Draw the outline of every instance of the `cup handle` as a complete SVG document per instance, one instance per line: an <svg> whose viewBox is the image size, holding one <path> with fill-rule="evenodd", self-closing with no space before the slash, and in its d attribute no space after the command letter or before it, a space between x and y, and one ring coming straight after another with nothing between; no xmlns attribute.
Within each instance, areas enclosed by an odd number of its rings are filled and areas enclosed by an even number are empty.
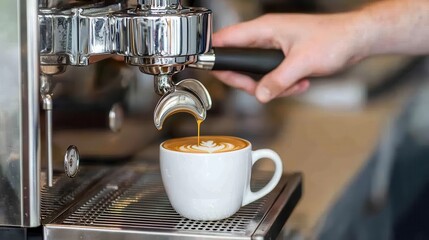
<svg viewBox="0 0 429 240"><path fill-rule="evenodd" d="M261 150L252 151L251 156L252 154L252 167L259 160L263 158L267 158L272 160L275 165L275 169L274 174L269 183L260 190L256 192L252 192L250 188L250 180L246 187L247 189L243 198L242 207L252 202L257 200L271 192L275 187L278 183L282 175L283 171L283 166L282 161L280 157L277 153L272 150L268 149L259 149Z"/></svg>

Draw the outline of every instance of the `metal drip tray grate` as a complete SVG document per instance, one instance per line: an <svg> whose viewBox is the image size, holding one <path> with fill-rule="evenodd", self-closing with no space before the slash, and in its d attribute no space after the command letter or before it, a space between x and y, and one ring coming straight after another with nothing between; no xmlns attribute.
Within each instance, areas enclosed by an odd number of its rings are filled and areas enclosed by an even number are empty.
<svg viewBox="0 0 429 240"><path fill-rule="evenodd" d="M108 185L64 220L62 223L67 224L89 226L97 226L102 227L106 226L117 227L140 228L175 229L182 230L194 230L220 232L234 232L245 233L246 228L253 219L261 212L260 210L265 206L267 201L265 198L242 208L237 214L227 220L210 222L206 221L195 221L182 218L171 206L162 186L160 175L156 174L148 174L141 177L127 189L120 187ZM137 180L132 176L131 181Z"/></svg>
<svg viewBox="0 0 429 240"><path fill-rule="evenodd" d="M69 205L76 201L84 191L91 187L91 184L100 179L107 173L107 169L102 169L99 168L95 169L84 169L79 173L79 177L75 178L68 178L63 172L54 174L54 186L50 188L46 184L42 186L41 193L41 219L43 223L48 222L59 214Z"/></svg>
<svg viewBox="0 0 429 240"><path fill-rule="evenodd" d="M299 175L283 177L278 187L266 197L244 207L232 217L219 221L195 221L181 217L171 206L164 190L159 173L151 171L147 172L129 168L103 181L99 189L78 203L53 222L45 226L45 239L52 239L83 239L97 237L97 239L140 239L144 237L162 239L170 239L176 237L183 239L197 239L203 237L207 237L223 239L234 238L250 239L262 222L267 221L267 216L280 193L285 193L286 187L294 184L286 184L295 177L296 182L294 187L288 193L290 198L299 188L300 180ZM255 189L262 188L272 175L261 172L253 176ZM299 197L298 195L292 207L294 207ZM277 217L268 221L276 222Z"/></svg>

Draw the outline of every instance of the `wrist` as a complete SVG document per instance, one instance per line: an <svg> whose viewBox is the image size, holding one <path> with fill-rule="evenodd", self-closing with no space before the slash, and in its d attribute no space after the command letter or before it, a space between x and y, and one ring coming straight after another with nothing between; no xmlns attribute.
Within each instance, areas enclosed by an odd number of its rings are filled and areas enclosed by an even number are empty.
<svg viewBox="0 0 429 240"><path fill-rule="evenodd" d="M353 33L354 43L353 49L354 49L353 55L356 60L360 60L368 57L375 54L374 49L377 42L379 32L377 24L373 22L373 20L368 12L364 9L360 9L349 13L349 19L351 28Z"/></svg>

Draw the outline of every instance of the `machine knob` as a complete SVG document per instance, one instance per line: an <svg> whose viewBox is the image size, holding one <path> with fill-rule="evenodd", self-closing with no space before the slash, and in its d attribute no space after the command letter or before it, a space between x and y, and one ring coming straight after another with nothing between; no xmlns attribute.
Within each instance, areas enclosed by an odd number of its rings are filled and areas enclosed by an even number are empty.
<svg viewBox="0 0 429 240"><path fill-rule="evenodd" d="M72 178L75 177L78 171L79 167L79 163L80 157L79 152L76 146L72 145L67 148L64 159L64 163L65 173L66 173L68 177Z"/></svg>
<svg viewBox="0 0 429 240"><path fill-rule="evenodd" d="M109 112L109 127L112 132L119 132L121 129L123 125L124 119L124 111L122 107L119 103L115 103L117 104L114 104Z"/></svg>

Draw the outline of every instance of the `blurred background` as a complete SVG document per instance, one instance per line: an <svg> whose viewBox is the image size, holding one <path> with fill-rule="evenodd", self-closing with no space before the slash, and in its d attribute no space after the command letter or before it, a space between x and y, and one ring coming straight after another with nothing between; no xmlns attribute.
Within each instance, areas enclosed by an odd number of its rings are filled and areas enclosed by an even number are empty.
<svg viewBox="0 0 429 240"><path fill-rule="evenodd" d="M250 140L256 148L271 148L277 151L284 160L285 172L302 172L304 176L304 195L283 230L279 239L429 239L429 230L425 225L428 208L425 204L429 198L429 151L429 114L426 107L429 102L428 92L429 62L425 57L384 56L366 60L361 63L335 75L312 80L311 90L299 97L276 100L263 106L252 96L224 85L206 71L186 70L175 78L195 78L202 81L212 95L213 107L201 129L203 135L232 135ZM163 130L158 132L153 125L153 110L158 99L153 90L152 78L115 60L106 60L101 64L87 66L85 71L76 67L69 67L65 73L58 76L58 84L55 90L54 140L56 159L61 159L62 150L71 144L79 143L79 149L87 164L108 162L114 165L127 161L131 157L157 160L159 143L164 139L195 135L197 130L195 119L185 114L177 114L168 119ZM347 1L340 0L194 0L183 5L203 6L214 10L214 30L271 12L327 13L345 11L358 7L370 1L360 0ZM121 132L116 133L109 131L106 120L111 109L117 106L124 115ZM270 170L273 166L267 161L259 164L258 168ZM59 161L56 168L62 169Z"/></svg>

